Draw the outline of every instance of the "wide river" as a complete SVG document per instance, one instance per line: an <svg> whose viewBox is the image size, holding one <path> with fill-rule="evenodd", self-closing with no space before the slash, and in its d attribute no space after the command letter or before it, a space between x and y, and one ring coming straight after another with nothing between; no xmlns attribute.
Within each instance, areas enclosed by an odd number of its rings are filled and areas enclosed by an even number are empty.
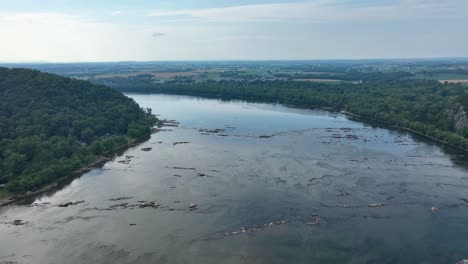
<svg viewBox="0 0 468 264"><path fill-rule="evenodd" d="M252 263L453 263L468 258L468 199L468 159L460 153L406 133L353 120L343 115L324 111L290 108L279 105L217 100L183 96L128 94L143 107L149 107L162 118L177 120L181 125L163 127L163 131L152 134L150 139L116 157L101 168L96 168L58 190L23 203L0 208L0 263ZM60 203L85 201L60 208Z"/></svg>

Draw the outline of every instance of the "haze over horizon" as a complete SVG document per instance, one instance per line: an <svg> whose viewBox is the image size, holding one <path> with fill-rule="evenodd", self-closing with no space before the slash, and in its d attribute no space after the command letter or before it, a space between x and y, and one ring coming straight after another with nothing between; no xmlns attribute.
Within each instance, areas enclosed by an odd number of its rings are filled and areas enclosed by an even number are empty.
<svg viewBox="0 0 468 264"><path fill-rule="evenodd" d="M1 62L71 62L126 61L255 60L290 60L424 58L468 57L468 36L465 28L468 23L468 2L460 0L437 1L433 0L389 0L377 1L361 0L357 1L345 0L292 1L280 0L223 0L181 1L115 0L96 1L46 0L40 2L32 0L5 0L0 3L0 33L2 37L0 58Z"/></svg>

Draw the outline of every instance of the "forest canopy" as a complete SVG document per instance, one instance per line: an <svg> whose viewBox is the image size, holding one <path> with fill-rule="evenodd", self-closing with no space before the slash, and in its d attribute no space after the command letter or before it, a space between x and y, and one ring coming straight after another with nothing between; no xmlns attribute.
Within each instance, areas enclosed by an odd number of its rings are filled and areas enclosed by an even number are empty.
<svg viewBox="0 0 468 264"><path fill-rule="evenodd" d="M98 156L126 145L129 142L149 134L157 119L152 115L150 110L141 109L136 102L120 93L105 86L92 84L86 81L77 80L41 72L34 70L0 68L0 184L5 185L8 191L15 192L24 192L36 189L70 173L96 160Z"/></svg>

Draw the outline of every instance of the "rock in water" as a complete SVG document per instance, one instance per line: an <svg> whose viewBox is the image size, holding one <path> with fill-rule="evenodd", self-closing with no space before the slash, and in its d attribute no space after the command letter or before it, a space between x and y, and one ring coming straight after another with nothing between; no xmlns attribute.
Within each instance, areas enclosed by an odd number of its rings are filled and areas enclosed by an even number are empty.
<svg viewBox="0 0 468 264"><path fill-rule="evenodd" d="M466 260L462 260L456 263L457 264L468 264L468 259L464 259Z"/></svg>
<svg viewBox="0 0 468 264"><path fill-rule="evenodd" d="M190 207L188 208L193 210L197 208L197 204L191 204L188 206Z"/></svg>
<svg viewBox="0 0 468 264"><path fill-rule="evenodd" d="M15 220L11 223L16 226L23 225L26 223L21 220Z"/></svg>
<svg viewBox="0 0 468 264"><path fill-rule="evenodd" d="M153 149L150 147L146 147L141 149L143 151L150 151Z"/></svg>

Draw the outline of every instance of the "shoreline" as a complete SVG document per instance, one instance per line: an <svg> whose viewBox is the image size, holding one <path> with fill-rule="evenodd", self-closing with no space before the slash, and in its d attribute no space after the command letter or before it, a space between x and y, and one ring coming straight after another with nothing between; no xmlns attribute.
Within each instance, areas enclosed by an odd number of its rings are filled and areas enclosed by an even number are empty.
<svg viewBox="0 0 468 264"><path fill-rule="evenodd" d="M90 163L74 171L70 174L62 177L54 181L35 191L20 195L14 195L5 197L0 200L0 207L7 206L19 201L34 197L45 193L60 189L62 187L69 181L80 177L86 173L94 169L102 166L109 161L113 160L115 155L119 153L127 150L132 147L136 146L144 142L150 138L151 134L159 132L159 123L156 126L152 128L152 132L134 140L107 153L103 155L96 156L96 159Z"/></svg>
<svg viewBox="0 0 468 264"><path fill-rule="evenodd" d="M339 113L350 116L363 119L371 120L377 122L382 123L393 128L399 129L402 130L416 134L425 138L428 139L435 141L442 144L456 149L461 151L468 152L468 149L466 149L450 144L449 143L444 141L427 135L407 127L397 126L391 123L381 120L373 118L363 116L355 114L351 112L344 110L340 110Z"/></svg>

